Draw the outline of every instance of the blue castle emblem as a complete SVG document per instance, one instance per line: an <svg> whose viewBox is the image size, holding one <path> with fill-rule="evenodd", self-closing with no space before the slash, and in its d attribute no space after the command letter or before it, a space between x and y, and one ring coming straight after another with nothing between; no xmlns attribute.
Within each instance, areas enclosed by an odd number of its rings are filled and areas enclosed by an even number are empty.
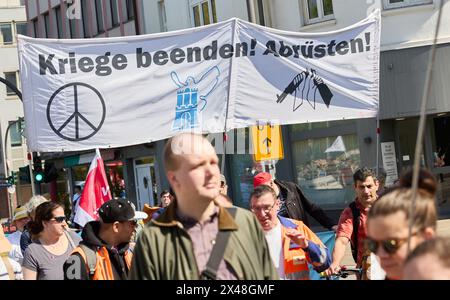
<svg viewBox="0 0 450 300"><path fill-rule="evenodd" d="M177 93L177 102L175 110L175 118L172 125L172 131L180 131L188 129L198 128L200 126L199 119L199 115L205 108L207 104L207 97L214 89L218 83L220 74L219 68L216 66L206 71L198 80L191 76L188 76L184 83L180 80L176 72L171 72L171 76L172 80L178 88Z"/></svg>
<svg viewBox="0 0 450 300"><path fill-rule="evenodd" d="M177 90L177 102L175 119L173 123L172 130L180 130L198 127L198 113L197 109L198 103L198 90L194 88L188 88L184 89Z"/></svg>

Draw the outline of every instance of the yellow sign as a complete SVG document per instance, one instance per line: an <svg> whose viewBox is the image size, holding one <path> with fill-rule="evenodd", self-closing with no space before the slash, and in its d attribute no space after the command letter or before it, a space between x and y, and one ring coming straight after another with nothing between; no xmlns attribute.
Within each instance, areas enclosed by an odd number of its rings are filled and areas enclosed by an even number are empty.
<svg viewBox="0 0 450 300"><path fill-rule="evenodd" d="M281 129L280 125L259 125L251 127L251 132L254 155L254 161L279 160L284 158L284 156Z"/></svg>

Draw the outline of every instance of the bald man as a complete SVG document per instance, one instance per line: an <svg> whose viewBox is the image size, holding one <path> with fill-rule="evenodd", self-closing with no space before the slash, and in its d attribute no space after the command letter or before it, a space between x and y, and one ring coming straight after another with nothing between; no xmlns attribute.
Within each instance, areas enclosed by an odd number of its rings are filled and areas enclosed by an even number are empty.
<svg viewBox="0 0 450 300"><path fill-rule="evenodd" d="M136 245L131 270L131 279L171 280L222 279L249 279L253 280L278 279L277 273L272 263L266 240L258 222L251 212L240 208L224 208L214 201L220 194L220 173L217 154L210 142L200 135L184 133L168 140L164 150L164 164L167 178L176 196L176 200L172 202L157 220L153 220L145 227ZM215 240L229 232L229 237L222 253L213 247L221 244ZM218 259L218 265L208 264L213 248Z"/></svg>

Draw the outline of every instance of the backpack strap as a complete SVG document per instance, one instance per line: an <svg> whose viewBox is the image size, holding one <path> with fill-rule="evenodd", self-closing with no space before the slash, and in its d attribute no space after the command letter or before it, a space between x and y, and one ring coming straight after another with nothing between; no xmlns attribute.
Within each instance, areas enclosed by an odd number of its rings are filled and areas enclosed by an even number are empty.
<svg viewBox="0 0 450 300"><path fill-rule="evenodd" d="M1 256L1 260L2 259L8 274L10 280L15 280L15 276L13 268L10 262L8 257L6 256Z"/></svg>
<svg viewBox="0 0 450 300"><path fill-rule="evenodd" d="M89 277L92 278L95 272L96 268L97 260L97 256L96 251L86 245L82 243L80 243L79 246L83 251L85 253L86 259L86 264L88 268L89 272Z"/></svg>
<svg viewBox="0 0 450 300"><path fill-rule="evenodd" d="M353 257L355 262L357 262L358 250L358 234L360 222L360 211L357 207L356 205L356 201L354 201L348 206L351 208L353 219L353 231L351 247Z"/></svg>
<svg viewBox="0 0 450 300"><path fill-rule="evenodd" d="M76 247L75 243L71 236L70 237L70 233L66 230L64 232L67 238L70 245L71 245L72 249L75 249Z"/></svg>
<svg viewBox="0 0 450 300"><path fill-rule="evenodd" d="M226 246L227 246L229 238L231 234L231 230L222 230L224 231L219 231L217 235L216 240L211 253L205 269L201 274L201 279L216 280L217 276L217 272L221 261L222 261ZM236 207L226 208L233 218L235 217L237 211Z"/></svg>

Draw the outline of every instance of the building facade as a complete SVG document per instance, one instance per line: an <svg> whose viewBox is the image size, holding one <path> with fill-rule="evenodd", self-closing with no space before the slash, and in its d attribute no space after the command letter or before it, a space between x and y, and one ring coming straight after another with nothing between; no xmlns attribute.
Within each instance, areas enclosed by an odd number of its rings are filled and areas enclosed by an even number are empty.
<svg viewBox="0 0 450 300"><path fill-rule="evenodd" d="M24 140L21 134L21 123L17 122L19 117L23 117L23 106L17 94L9 87L2 83L0 85L0 177L8 177L14 172L18 172L20 167L28 164L27 157L27 148ZM0 0L0 77L14 85L20 90L19 69L16 34L26 34L27 24L24 2L17 0ZM31 194L29 185L24 184L21 189L16 189L16 192L9 194L4 186L0 188L0 217L7 217L10 210L18 204L23 204L22 199L28 199Z"/></svg>
<svg viewBox="0 0 450 300"><path fill-rule="evenodd" d="M363 19L375 8L381 9L382 15L380 78L380 100L379 127L376 119L348 120L290 125L282 128L285 156L283 160L264 164L255 163L250 153L249 129L236 130L229 133L229 138L243 138L247 141L238 154L227 155L223 163L224 172L229 180L230 194L237 205L247 207L254 173L263 169L276 174L277 178L297 182L310 198L336 218L354 197L352 174L358 167L388 164L389 184L413 162L419 111L428 59L435 29L440 0L199 0L82 0L80 5L74 7L77 1L42 0L30 1L26 2L29 34L36 37L63 38L84 38L156 33L210 24L234 17L282 30L308 32L333 31L353 24ZM429 105L422 163L434 172L442 183L439 190L440 212L450 209L445 200L450 196L450 126L448 82L450 46L450 2L444 5L438 40L438 47ZM168 187L161 161L164 141L105 151L107 171L116 196L126 196L136 201L140 208L144 203L157 204L156 193ZM55 161L69 183L67 187L84 180L91 153L75 154L41 154ZM339 152L325 151L337 141L342 145ZM381 132L377 138L377 126ZM77 18L69 18L70 13Z"/></svg>

